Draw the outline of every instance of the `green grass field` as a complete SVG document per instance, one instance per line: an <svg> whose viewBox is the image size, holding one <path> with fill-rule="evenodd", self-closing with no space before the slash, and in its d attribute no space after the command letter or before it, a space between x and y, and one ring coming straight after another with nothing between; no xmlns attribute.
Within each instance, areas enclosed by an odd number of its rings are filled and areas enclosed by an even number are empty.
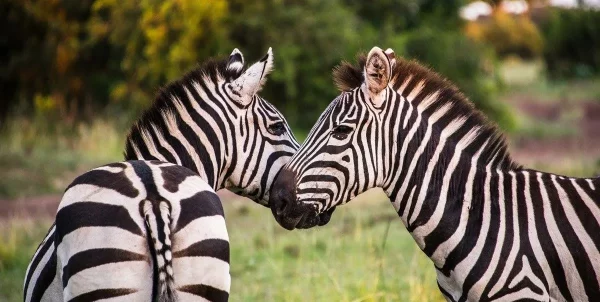
<svg viewBox="0 0 600 302"><path fill-rule="evenodd" d="M370 192L346 206L340 208L334 213L332 221L326 226L309 230L286 231L275 222L269 210L246 199L224 201L232 249L231 270L232 278L231 301L443 301L437 289L433 266L417 247L383 194L376 192ZM20 301L24 273L31 256L44 235L51 222L13 221L0 226L0 301Z"/></svg>

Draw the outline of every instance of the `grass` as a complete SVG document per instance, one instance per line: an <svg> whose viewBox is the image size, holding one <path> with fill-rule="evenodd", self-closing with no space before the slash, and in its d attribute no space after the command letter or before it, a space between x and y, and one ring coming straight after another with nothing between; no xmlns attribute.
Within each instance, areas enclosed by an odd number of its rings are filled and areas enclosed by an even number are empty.
<svg viewBox="0 0 600 302"><path fill-rule="evenodd" d="M511 87L510 92L511 94L532 96L540 100L544 100L548 102L558 102L571 101L575 102L582 101L596 101L600 100L600 78L581 79L565 81L553 81L543 78L526 85Z"/></svg>
<svg viewBox="0 0 600 302"><path fill-rule="evenodd" d="M99 119L89 124L82 124L71 126L56 124L40 119L36 120L26 119L13 119L8 123L0 134L0 180L0 197L16 198L41 194L62 192L67 185L79 174L97 166L107 163L121 160L124 141L124 131L120 130L115 123Z"/></svg>
<svg viewBox="0 0 600 302"><path fill-rule="evenodd" d="M535 161L531 163L531 168L540 171L548 172L571 177L600 177L600 159L570 158L564 158L562 159L558 159L551 162L539 161Z"/></svg>
<svg viewBox="0 0 600 302"><path fill-rule="evenodd" d="M583 101L596 101L600 100L600 78L589 78L562 80L550 80L545 75L543 62L539 61L525 61L513 58L505 59L500 65L498 72L501 79L508 87L506 92L509 98L516 96L548 102L561 102L570 101L574 102Z"/></svg>
<svg viewBox="0 0 600 302"><path fill-rule="evenodd" d="M22 301L22 293L25 271L33 253L45 235L51 223L50 221L41 221L19 220L17 221L0 221L0 301Z"/></svg>
<svg viewBox="0 0 600 302"><path fill-rule="evenodd" d="M529 85L538 81L543 73L544 66L543 62L539 60L533 61L526 61L516 58L508 58L501 63L498 71L499 75L504 83L510 86L522 86Z"/></svg>
<svg viewBox="0 0 600 302"><path fill-rule="evenodd" d="M227 205L226 212L232 247L232 301L441 301L442 297L438 292L433 265L418 248L402 224L383 194L375 192L370 192L349 204L336 210L331 221L327 226L306 230L285 231L272 219L265 219L263 215L269 215L268 210L243 202L232 202Z"/></svg>
<svg viewBox="0 0 600 302"><path fill-rule="evenodd" d="M528 117L522 113L518 112L516 115L518 123L518 132L513 134L513 138L538 139L556 139L566 137L570 137L578 135L579 131L579 127L577 123L582 114L581 114L580 110L570 110L569 112L561 114L561 116L556 120L544 120L546 119Z"/></svg>
<svg viewBox="0 0 600 302"><path fill-rule="evenodd" d="M369 192L357 200L337 210L331 222L326 226L308 230L287 231L276 224L269 210L244 199L224 201L232 251L231 268L232 279L231 301L444 301L438 291L433 266L415 244L411 236L407 233L383 194L375 192ZM20 301L24 273L31 256L46 232L50 222L13 221L0 226L0 301Z"/></svg>

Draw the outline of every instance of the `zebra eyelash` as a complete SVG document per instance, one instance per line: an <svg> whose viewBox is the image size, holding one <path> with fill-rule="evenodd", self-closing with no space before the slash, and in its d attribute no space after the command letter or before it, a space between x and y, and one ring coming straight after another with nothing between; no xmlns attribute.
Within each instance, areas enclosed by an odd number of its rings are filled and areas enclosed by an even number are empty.
<svg viewBox="0 0 600 302"><path fill-rule="evenodd" d="M268 132L272 134L273 135L281 135L285 133L286 131L285 123L283 121L279 121L267 127Z"/></svg>
<svg viewBox="0 0 600 302"><path fill-rule="evenodd" d="M343 125L337 125L336 127L335 125L331 131L333 137L339 140L343 140L347 138L350 133L354 130L354 128L349 126Z"/></svg>

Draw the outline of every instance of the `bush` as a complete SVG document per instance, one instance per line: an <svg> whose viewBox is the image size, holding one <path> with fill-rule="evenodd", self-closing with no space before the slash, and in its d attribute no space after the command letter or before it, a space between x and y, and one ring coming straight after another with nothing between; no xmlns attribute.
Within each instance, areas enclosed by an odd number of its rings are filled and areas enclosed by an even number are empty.
<svg viewBox="0 0 600 302"><path fill-rule="evenodd" d="M560 9L556 8L550 10L545 18L541 22L541 30L546 41L546 45L543 56L550 76L555 77L589 77L595 75L600 74L600 11L584 9Z"/></svg>
<svg viewBox="0 0 600 302"><path fill-rule="evenodd" d="M464 94L481 110L504 129L509 131L514 130L516 122L508 107L504 104L499 102L496 98L500 89L500 82L494 73L494 60L493 52L487 49L482 45L471 40L459 32L441 32L428 29L414 31L406 40L405 49L407 57L416 59L428 65L457 85Z"/></svg>
<svg viewBox="0 0 600 302"><path fill-rule="evenodd" d="M473 22L467 25L466 31L467 35L477 41L485 43L491 46L501 58L510 55L516 55L526 59L538 57L542 54L543 46L543 38L535 24L526 16L514 16L500 12L496 12L489 20Z"/></svg>

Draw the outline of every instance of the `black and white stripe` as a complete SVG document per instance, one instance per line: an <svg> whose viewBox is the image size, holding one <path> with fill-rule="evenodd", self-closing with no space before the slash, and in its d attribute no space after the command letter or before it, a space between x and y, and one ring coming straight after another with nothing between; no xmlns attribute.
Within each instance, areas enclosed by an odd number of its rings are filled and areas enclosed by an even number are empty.
<svg viewBox="0 0 600 302"><path fill-rule="evenodd" d="M229 289L229 246L221 203L214 191L229 188L264 205L268 205L270 187L277 173L297 149L298 145L282 115L271 105L257 95L273 65L273 56L270 49L265 57L244 71L243 55L236 49L227 60L209 60L197 69L163 89L152 106L132 128L127 138L125 156L128 161L104 166L81 175L66 190L58 210L56 221L34 256L27 271L24 289L24 301L83 301L103 299L145 301L205 300L218 301L227 300Z"/></svg>
<svg viewBox="0 0 600 302"><path fill-rule="evenodd" d="M370 188L381 187L390 198L397 213L419 246L435 263L439 288L449 301L499 300L576 301L597 300L600 295L600 179L571 178L522 168L511 160L503 138L454 86L431 71L415 63L395 59L392 52L374 48L368 56L359 58L359 68L345 63L335 71L336 81L344 92L327 108L300 149L283 169L272 187L271 206L277 220L287 229L311 227L323 223L322 216Z"/></svg>

